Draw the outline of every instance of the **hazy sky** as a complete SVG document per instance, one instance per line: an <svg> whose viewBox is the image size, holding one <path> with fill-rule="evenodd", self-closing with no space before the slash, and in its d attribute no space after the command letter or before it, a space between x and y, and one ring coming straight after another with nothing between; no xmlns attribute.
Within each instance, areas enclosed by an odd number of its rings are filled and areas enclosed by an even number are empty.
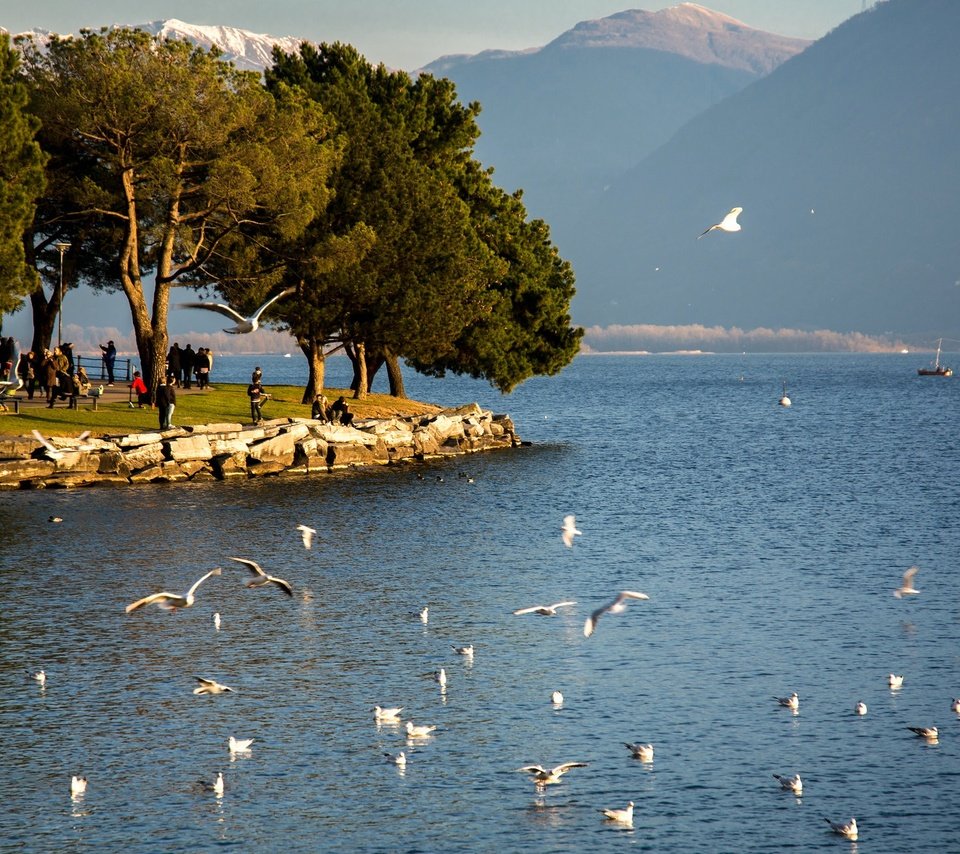
<svg viewBox="0 0 960 854"><path fill-rule="evenodd" d="M62 34L113 24L136 24L173 17L192 24L227 25L275 36L294 36L313 41L344 41L356 46L369 60L405 70L416 69L447 53L475 53L490 48L517 49L544 45L582 20L604 17L629 8L656 10L677 4L658 0L475 0L230 0L57 0L0 0L0 25L14 33L38 27ZM816 39L861 10L864 0L717 0L700 4L736 18L753 27L789 36Z"/></svg>

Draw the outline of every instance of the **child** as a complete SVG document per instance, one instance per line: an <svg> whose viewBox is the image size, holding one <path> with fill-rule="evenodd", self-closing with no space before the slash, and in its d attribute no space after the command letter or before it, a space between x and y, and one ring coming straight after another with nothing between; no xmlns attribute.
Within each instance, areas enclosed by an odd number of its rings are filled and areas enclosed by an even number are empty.
<svg viewBox="0 0 960 854"><path fill-rule="evenodd" d="M130 385L130 389L137 394L139 408L145 408L145 404L149 404L149 394L146 386L141 376L140 371L135 371L133 380Z"/></svg>

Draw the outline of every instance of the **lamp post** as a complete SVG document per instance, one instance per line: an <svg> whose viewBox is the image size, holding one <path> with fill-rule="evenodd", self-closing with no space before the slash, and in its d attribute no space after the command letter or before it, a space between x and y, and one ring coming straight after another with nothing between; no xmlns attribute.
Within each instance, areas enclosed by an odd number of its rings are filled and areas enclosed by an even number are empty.
<svg viewBox="0 0 960 854"><path fill-rule="evenodd" d="M61 241L54 244L54 247L60 252L60 279L59 294L60 298L59 302L58 321L58 348L62 343L62 314L64 293L63 284L63 258L65 251L71 247L71 243L65 241Z"/></svg>

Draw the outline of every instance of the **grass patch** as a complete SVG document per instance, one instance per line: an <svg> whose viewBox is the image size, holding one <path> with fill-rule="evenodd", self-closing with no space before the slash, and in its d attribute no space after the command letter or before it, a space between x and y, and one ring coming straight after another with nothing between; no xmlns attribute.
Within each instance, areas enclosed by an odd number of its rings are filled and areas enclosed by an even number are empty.
<svg viewBox="0 0 960 854"><path fill-rule="evenodd" d="M155 431L159 429L158 412L154 409L129 408L127 400L98 403L98 411L93 411L85 401L78 410L70 410L62 402L52 409L41 406L22 407L19 417L10 413L0 417L0 434L28 436L34 428L45 435L74 436L88 429L95 436ZM186 393L178 390L173 424L183 426L227 422L251 423L250 408L245 385L217 383L214 389L203 393ZM363 400L353 400L349 390L329 388L323 391L331 402L341 395L346 397L357 419L412 415L436 412L441 408L430 404L373 393ZM270 386L266 389L272 397L262 407L264 420L285 417L310 418L310 405L301 403L304 388L297 386Z"/></svg>

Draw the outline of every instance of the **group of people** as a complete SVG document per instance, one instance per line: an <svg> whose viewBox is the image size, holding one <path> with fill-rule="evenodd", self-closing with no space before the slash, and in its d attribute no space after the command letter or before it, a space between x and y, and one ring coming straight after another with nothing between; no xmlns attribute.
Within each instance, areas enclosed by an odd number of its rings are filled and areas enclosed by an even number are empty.
<svg viewBox="0 0 960 854"><path fill-rule="evenodd" d="M154 401L158 411L160 429L167 429L173 427L172 420L173 414L176 407L176 377L171 373L167 373L163 381L158 384ZM130 384L131 394L136 393L139 408L145 408L151 406L151 396L139 370L134 371L133 379Z"/></svg>
<svg viewBox="0 0 960 854"><path fill-rule="evenodd" d="M53 408L57 400L65 401L76 395L86 394L90 386L90 380L83 366L76 367L73 360L72 345L67 343L37 353L32 350L22 354L15 368L4 368L8 377L13 369L27 394L28 400L33 400L38 389L45 395L48 408ZM10 355L11 366L14 355Z"/></svg>
<svg viewBox="0 0 960 854"><path fill-rule="evenodd" d="M205 389L209 387L209 380L213 365L214 357L211 349L200 347L195 351L189 343L183 349L176 341L168 351L166 359L167 376L174 376L175 384L185 389L191 389L195 378L199 389Z"/></svg>
<svg viewBox="0 0 960 854"><path fill-rule="evenodd" d="M311 419L346 425L351 425L354 417L344 396L340 396L332 405L328 403L327 398L321 392L316 395L311 408Z"/></svg>

